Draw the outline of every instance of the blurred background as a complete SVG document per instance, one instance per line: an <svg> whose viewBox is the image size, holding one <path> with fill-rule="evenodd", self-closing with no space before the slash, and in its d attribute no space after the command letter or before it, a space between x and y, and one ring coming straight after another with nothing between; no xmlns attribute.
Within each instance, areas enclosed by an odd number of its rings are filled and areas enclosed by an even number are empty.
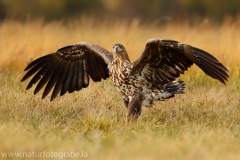
<svg viewBox="0 0 240 160"><path fill-rule="evenodd" d="M181 21L186 19L190 20L209 19L215 22L220 22L227 17L237 18L240 10L240 0L0 0L0 20L3 20L7 18L20 19L20 20L33 19L40 17L47 21L57 20L61 19L68 20L82 16L96 17L100 20L104 18L109 20L122 19L129 21L133 19L138 19L142 21L159 21L161 22L175 20Z"/></svg>

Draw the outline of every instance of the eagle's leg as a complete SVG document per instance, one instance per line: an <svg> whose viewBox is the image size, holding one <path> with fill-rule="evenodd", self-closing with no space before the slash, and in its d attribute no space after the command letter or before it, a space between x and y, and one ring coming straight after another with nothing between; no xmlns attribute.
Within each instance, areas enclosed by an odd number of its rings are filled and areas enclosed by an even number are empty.
<svg viewBox="0 0 240 160"><path fill-rule="evenodd" d="M128 108L129 103L129 99L127 99L123 98L123 101L126 108Z"/></svg>
<svg viewBox="0 0 240 160"><path fill-rule="evenodd" d="M129 99L126 95L122 93L122 96L125 107L128 108L129 103Z"/></svg>
<svg viewBox="0 0 240 160"><path fill-rule="evenodd" d="M128 111L126 117L127 122L133 121L137 119L140 115L141 113L141 109L143 98L143 97L142 93L138 93L136 94L135 94L131 100L128 105Z"/></svg>

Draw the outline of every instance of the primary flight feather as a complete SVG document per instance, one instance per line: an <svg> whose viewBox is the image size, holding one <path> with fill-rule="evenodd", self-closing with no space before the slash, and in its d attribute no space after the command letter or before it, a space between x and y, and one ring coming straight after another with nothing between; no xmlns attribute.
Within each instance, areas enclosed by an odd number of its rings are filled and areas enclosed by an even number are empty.
<svg viewBox="0 0 240 160"><path fill-rule="evenodd" d="M113 46L113 52L110 52L100 46L87 42L81 42L64 47L59 49L55 52L39 58L31 62L25 69L26 73L21 81L24 81L30 77L33 76L26 89L30 88L37 83L34 94L38 93L45 85L45 87L42 98L46 97L53 88L51 100L55 99L58 94L63 95L67 92L71 93L82 89L88 87L90 78L95 82L111 78L114 84L121 93L125 105L128 109L128 118L137 118L141 112L141 106L151 107L153 103L153 100L162 100L173 97L176 94L184 93L185 84L181 81L176 81L176 79L190 67L195 64L205 72L209 76L220 81L224 84L229 78L226 67L222 64L212 55L202 50L186 44L182 44L174 40L158 39L153 38L148 40L144 50L137 60L132 63L130 61L126 50L124 46L118 43Z"/></svg>

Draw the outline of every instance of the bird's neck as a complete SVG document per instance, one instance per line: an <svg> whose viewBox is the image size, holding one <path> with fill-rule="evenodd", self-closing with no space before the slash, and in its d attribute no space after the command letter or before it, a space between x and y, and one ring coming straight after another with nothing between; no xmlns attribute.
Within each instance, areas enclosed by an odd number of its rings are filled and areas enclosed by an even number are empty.
<svg viewBox="0 0 240 160"><path fill-rule="evenodd" d="M122 59L126 60L130 62L130 60L128 54L125 52L121 52L113 55L113 59Z"/></svg>

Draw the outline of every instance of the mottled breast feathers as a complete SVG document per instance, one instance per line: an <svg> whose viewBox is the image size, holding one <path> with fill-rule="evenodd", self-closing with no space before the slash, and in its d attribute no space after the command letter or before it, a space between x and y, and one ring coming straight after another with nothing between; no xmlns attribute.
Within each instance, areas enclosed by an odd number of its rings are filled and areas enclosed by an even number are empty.
<svg viewBox="0 0 240 160"><path fill-rule="evenodd" d="M108 65L112 62L112 53L109 52L101 47L91 43L85 42L81 42L76 44L71 45L61 48L55 52L44 56L37 59L31 62L25 69L27 72L21 81L25 80L31 76L34 75L27 87L27 89L31 88L33 84L38 83L35 89L34 94L38 93L45 84L46 86L42 98L46 97L53 87L54 87L51 98L52 101L58 94L63 95L68 91L69 93L80 90L89 86L89 75L92 80L96 82L109 77Z"/></svg>

